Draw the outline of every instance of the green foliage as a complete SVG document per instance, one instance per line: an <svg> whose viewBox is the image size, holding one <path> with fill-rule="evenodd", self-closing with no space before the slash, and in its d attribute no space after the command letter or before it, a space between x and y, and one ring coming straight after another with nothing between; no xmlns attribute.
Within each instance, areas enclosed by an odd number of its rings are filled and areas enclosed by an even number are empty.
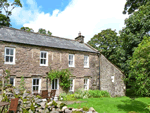
<svg viewBox="0 0 150 113"><path fill-rule="evenodd" d="M57 105L57 104L54 100L51 105L52 107L53 105L56 109Z"/></svg>
<svg viewBox="0 0 150 113"><path fill-rule="evenodd" d="M150 104L148 104L149 105L145 108L149 113L150 111Z"/></svg>
<svg viewBox="0 0 150 113"><path fill-rule="evenodd" d="M83 106L83 111L89 111L89 108L85 106Z"/></svg>
<svg viewBox="0 0 150 113"><path fill-rule="evenodd" d="M71 113L83 113L80 111L74 111Z"/></svg>
<svg viewBox="0 0 150 113"><path fill-rule="evenodd" d="M25 91L25 85L24 76L21 76L21 79L19 87L20 91L23 92Z"/></svg>
<svg viewBox="0 0 150 113"><path fill-rule="evenodd" d="M128 14L131 14L137 9L141 6L146 4L149 0L127 0L127 2L125 4L123 14L126 14L128 11Z"/></svg>
<svg viewBox="0 0 150 113"><path fill-rule="evenodd" d="M5 70L6 76L4 77L5 81L4 79L5 83L4 81L4 86L7 86L10 82L10 71L9 70Z"/></svg>
<svg viewBox="0 0 150 113"><path fill-rule="evenodd" d="M132 90L133 90L134 94L142 96L150 96L150 71L149 73L150 67L150 59L149 61L150 57L150 37L144 37L144 39L143 40L135 50L133 54L133 57L131 58L130 65L130 70L129 77L127 78Z"/></svg>
<svg viewBox="0 0 150 113"><path fill-rule="evenodd" d="M60 105L60 109L61 109L65 106L67 105L65 103L61 103Z"/></svg>
<svg viewBox="0 0 150 113"><path fill-rule="evenodd" d="M14 2L12 2L12 3L7 0L1 0L0 3L0 22L1 20L0 25L7 26L7 27L11 26L10 21L10 17L9 19L10 15L11 17L12 11L15 7L22 7L22 5L20 1L21 0L14 0ZM5 16L4 14L5 11Z"/></svg>
<svg viewBox="0 0 150 113"><path fill-rule="evenodd" d="M41 99L43 98L39 95L35 96L40 99Z"/></svg>
<svg viewBox="0 0 150 113"><path fill-rule="evenodd" d="M91 39L88 43L90 45L95 48L99 51L108 59L113 63L117 65L119 65L118 62L118 58L120 57L121 49L120 50L121 44L121 39L118 35L117 37L117 34L115 30L114 31L110 29L105 29L107 30L103 30L92 38ZM118 54L119 52L119 56Z"/></svg>
<svg viewBox="0 0 150 113"><path fill-rule="evenodd" d="M35 31L31 28L27 27L22 27L19 29L29 32L33 32Z"/></svg>
<svg viewBox="0 0 150 113"><path fill-rule="evenodd" d="M53 34L48 30L47 32L45 29L41 28L38 30L38 33L47 35L51 36Z"/></svg>
<svg viewBox="0 0 150 113"><path fill-rule="evenodd" d="M70 86L70 80L69 80L71 75L70 71L67 69L61 69L63 70L58 71L60 70L52 70L49 72L47 77L52 81L53 80L57 78L60 79L60 85L63 89L64 90L68 90L68 89Z"/></svg>
<svg viewBox="0 0 150 113"><path fill-rule="evenodd" d="M110 97L110 94L106 91L104 91L100 90L102 91L98 90L89 90L88 92L89 94L90 99L91 98L95 98L106 97Z"/></svg>

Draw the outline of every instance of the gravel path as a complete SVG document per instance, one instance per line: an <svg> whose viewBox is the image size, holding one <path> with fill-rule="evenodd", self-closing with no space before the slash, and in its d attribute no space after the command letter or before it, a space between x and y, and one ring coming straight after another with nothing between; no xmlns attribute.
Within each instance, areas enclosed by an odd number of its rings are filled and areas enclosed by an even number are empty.
<svg viewBox="0 0 150 113"><path fill-rule="evenodd" d="M88 101L60 101L68 105L70 104L79 103L84 103L85 102L86 103Z"/></svg>

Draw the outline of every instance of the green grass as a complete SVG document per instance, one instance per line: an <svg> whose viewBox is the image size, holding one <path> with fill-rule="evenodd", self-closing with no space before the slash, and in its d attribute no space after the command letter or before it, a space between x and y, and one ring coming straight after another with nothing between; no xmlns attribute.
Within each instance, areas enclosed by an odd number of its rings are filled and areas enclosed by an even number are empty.
<svg viewBox="0 0 150 113"><path fill-rule="evenodd" d="M138 113L150 113L150 112L146 111L145 107L147 107L150 102L150 98L146 97L141 98L143 97L132 99L131 99L128 97L118 97L114 98L105 97L101 98L94 98L84 99L80 99L78 100L87 101L86 103L81 103L79 104L75 103L67 106L69 107L78 108L82 107L81 108L84 106L87 106L88 108L92 107L99 113L128 113L130 111L134 111Z"/></svg>

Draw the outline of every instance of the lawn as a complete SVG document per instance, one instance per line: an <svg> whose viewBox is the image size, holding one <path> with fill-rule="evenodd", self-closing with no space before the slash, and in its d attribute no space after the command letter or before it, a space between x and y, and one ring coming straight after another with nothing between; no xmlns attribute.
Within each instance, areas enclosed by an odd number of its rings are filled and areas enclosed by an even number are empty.
<svg viewBox="0 0 150 113"><path fill-rule="evenodd" d="M120 97L112 98L105 97L101 98L93 98L85 99L81 99L79 100L86 101L88 102L84 103L86 102L82 103L79 104L75 103L67 106L70 107L78 108L80 107L82 108L84 106L88 107L92 107L99 113L128 113L130 111L134 111L138 113L148 113L150 112L146 111L145 107L147 107L150 102L150 98L146 97L141 98L131 99L128 97Z"/></svg>

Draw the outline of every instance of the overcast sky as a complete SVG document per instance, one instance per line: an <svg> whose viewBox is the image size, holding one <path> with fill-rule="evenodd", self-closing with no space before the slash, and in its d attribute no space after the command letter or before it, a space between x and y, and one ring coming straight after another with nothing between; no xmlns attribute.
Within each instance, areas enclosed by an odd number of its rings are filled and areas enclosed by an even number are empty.
<svg viewBox="0 0 150 113"><path fill-rule="evenodd" d="M21 0L21 2L23 6L22 8L15 8L12 13L11 20L12 27L20 29L22 26L27 27L33 28L34 31L37 32L39 28L43 28L52 32L52 35L66 38L73 39L78 36L79 30L83 36L85 36L85 42L87 42L96 34L110 27L113 31L115 28L117 32L122 29L125 25L124 24L124 20L129 17L127 16L129 15L123 15L122 12L123 11L126 0Z"/></svg>

